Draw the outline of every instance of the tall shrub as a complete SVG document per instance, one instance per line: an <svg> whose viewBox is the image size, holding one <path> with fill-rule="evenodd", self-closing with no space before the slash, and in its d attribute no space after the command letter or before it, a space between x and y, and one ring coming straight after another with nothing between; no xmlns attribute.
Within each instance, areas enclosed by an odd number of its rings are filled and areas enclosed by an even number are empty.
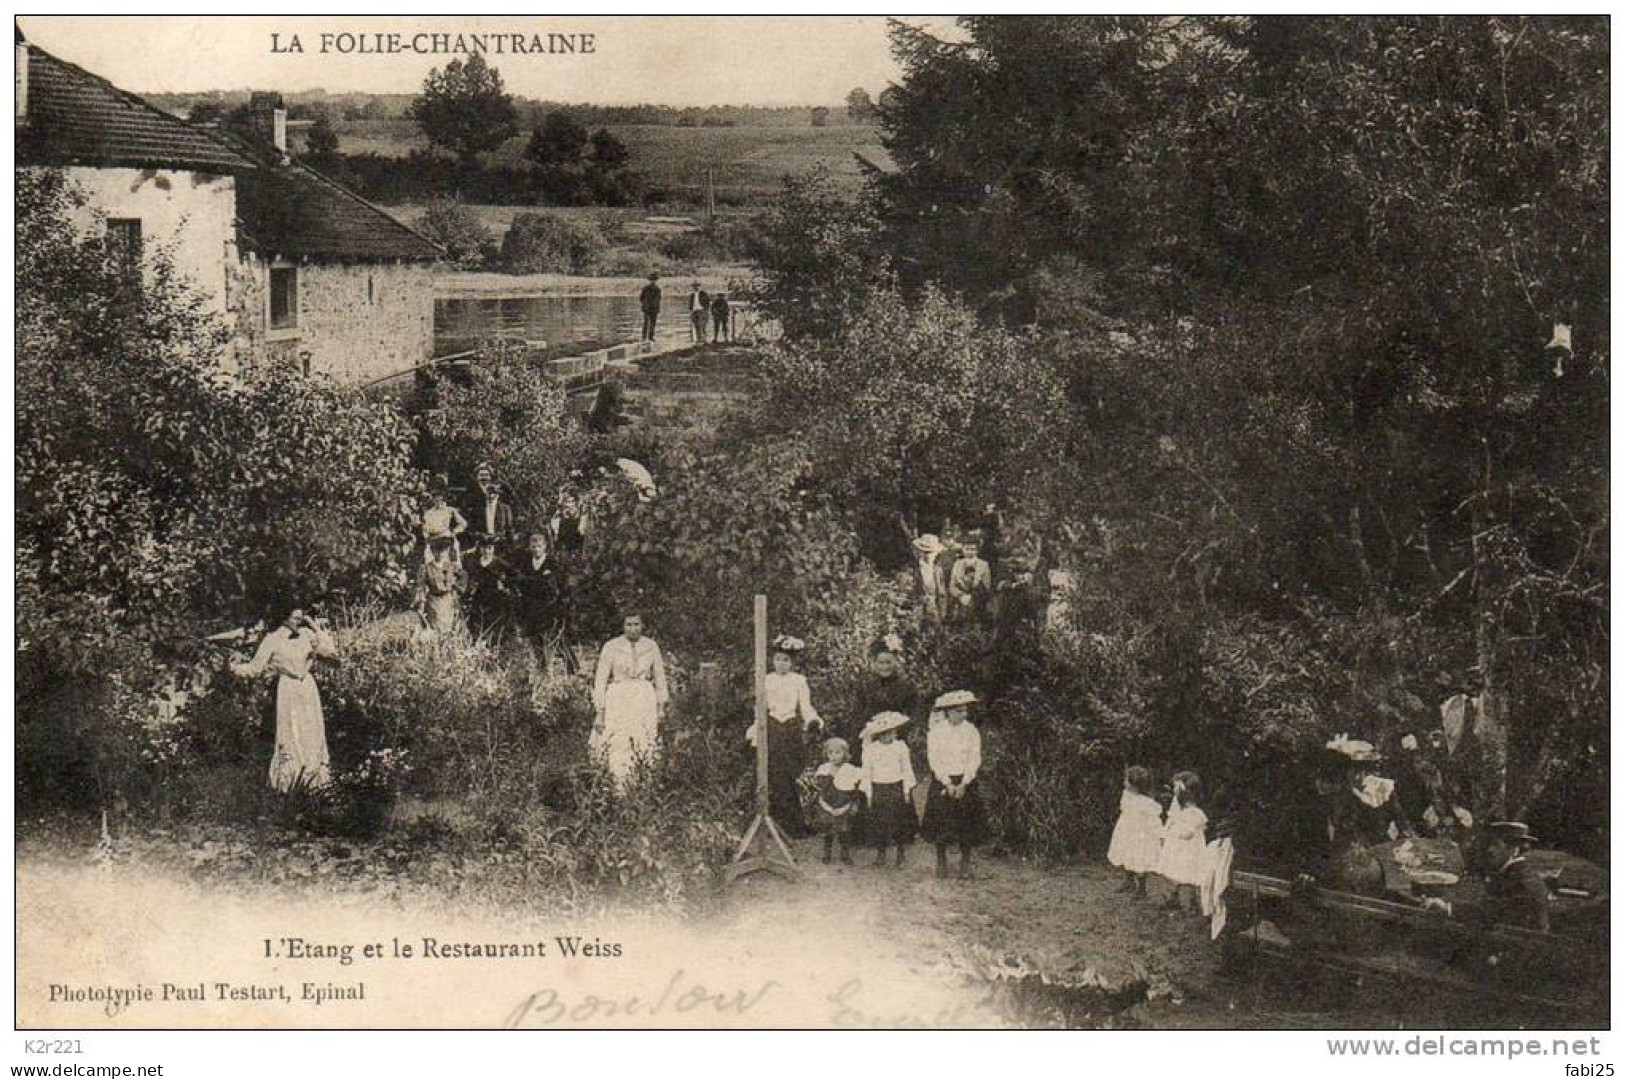
<svg viewBox="0 0 1625 1079"><path fill-rule="evenodd" d="M405 586L404 555L412 537L421 482L409 464L412 430L395 411L288 370L264 370L233 380L218 367L222 331L161 249L148 252L144 270L104 246L80 195L59 173L34 171L18 174L17 415L18 699L23 720L49 719L47 700L80 678L101 697L81 711L86 738L110 746L132 693L144 700L163 666L197 654L202 636L240 619L264 615L278 602L394 596Z"/></svg>

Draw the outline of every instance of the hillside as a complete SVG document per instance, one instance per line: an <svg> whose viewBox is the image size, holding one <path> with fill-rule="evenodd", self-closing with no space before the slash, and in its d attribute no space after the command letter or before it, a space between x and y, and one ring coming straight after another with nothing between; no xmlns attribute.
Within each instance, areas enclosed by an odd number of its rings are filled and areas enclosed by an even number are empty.
<svg viewBox="0 0 1625 1079"><path fill-rule="evenodd" d="M863 173L854 153L876 162L886 161L879 128L855 125L814 127L809 124L797 126L744 125L728 127L702 127L655 125L608 125L631 151L631 168L645 175L654 188L699 193L704 190L707 169L714 172L718 196L729 201L754 201L774 193L783 175L804 173L822 164L841 184L856 187ZM416 150L428 150L428 144L412 120L347 120L336 123L342 153L403 157ZM516 162L521 159L529 133L515 138L491 157L494 162Z"/></svg>

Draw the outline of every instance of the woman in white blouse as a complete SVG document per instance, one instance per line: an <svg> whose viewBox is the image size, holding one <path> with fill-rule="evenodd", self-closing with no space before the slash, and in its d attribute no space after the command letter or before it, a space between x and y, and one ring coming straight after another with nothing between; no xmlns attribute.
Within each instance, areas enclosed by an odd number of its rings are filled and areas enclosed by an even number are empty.
<svg viewBox="0 0 1625 1079"><path fill-rule="evenodd" d="M276 676L276 738L269 774L271 787L285 792L301 784L325 788L331 781L330 758L320 694L310 670L312 657L337 658L337 644L320 620L307 619L302 609L296 607L263 639L251 661L232 665L231 671L238 677L257 677L270 672Z"/></svg>
<svg viewBox="0 0 1625 1079"><path fill-rule="evenodd" d="M795 668L805 644L797 638L781 636L774 640L773 670L765 675L768 746L770 813L775 823L788 835L801 838L811 833L803 812L797 782L808 764L805 731L823 728L823 721L812 704L808 682ZM753 745L756 731L753 723L749 729L749 737Z"/></svg>
<svg viewBox="0 0 1625 1079"><path fill-rule="evenodd" d="M971 879L971 849L986 839L986 818L977 781L982 762L980 733L968 719L969 706L978 699L969 691L959 690L941 695L934 704L927 740L927 755L931 776L922 828L922 835L936 846L937 876L948 877L948 846L957 846L960 851L959 878Z"/></svg>
<svg viewBox="0 0 1625 1079"><path fill-rule="evenodd" d="M644 636L641 616L632 613L623 620L623 634L603 644L595 673L593 698L595 719L588 751L604 759L617 788L624 788L632 777L639 760L652 761L658 751L658 730L669 696L662 656L658 643Z"/></svg>

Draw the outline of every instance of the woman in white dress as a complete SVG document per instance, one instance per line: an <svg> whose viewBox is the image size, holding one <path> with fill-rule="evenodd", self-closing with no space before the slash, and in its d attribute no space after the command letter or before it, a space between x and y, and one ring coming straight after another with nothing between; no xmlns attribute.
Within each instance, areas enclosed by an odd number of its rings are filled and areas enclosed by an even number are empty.
<svg viewBox="0 0 1625 1079"><path fill-rule="evenodd" d="M287 791L302 783L319 788L331 783L330 759L319 689L311 673L311 657L334 658L338 655L335 640L322 622L306 618L302 609L294 608L262 641L250 662L232 665L232 672L239 677L257 677L268 672L276 676L276 740L269 771L269 782L275 790Z"/></svg>
<svg viewBox="0 0 1625 1079"><path fill-rule="evenodd" d="M623 635L604 643L596 668L593 701L596 715L588 749L596 756L603 756L617 788L624 788L630 780L640 757L652 761L658 751L658 730L669 696L661 651L655 641L644 636L641 616L633 614L623 620Z"/></svg>

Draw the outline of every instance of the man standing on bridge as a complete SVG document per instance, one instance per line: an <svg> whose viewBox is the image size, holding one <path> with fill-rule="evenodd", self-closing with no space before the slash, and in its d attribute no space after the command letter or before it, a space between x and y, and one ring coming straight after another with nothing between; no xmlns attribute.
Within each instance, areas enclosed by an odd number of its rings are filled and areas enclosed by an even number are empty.
<svg viewBox="0 0 1625 1079"><path fill-rule="evenodd" d="M689 301L689 309L691 324L692 338L695 343L705 343L707 324L709 318L710 296L702 288L698 281L692 283Z"/></svg>
<svg viewBox="0 0 1625 1079"><path fill-rule="evenodd" d="M662 292L658 284L658 274L650 272L648 282L641 290L639 296L643 319L641 340L653 343L661 305Z"/></svg>

